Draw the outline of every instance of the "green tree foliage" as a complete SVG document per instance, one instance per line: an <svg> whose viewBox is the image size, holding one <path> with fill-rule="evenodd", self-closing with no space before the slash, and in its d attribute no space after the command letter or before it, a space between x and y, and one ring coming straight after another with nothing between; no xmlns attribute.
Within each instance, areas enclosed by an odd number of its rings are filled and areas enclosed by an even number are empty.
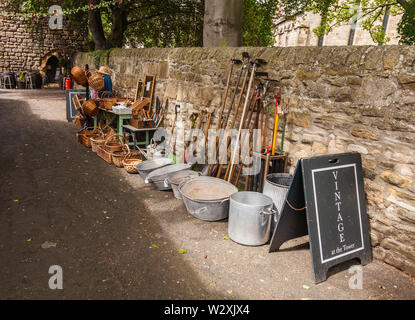
<svg viewBox="0 0 415 320"><path fill-rule="evenodd" d="M278 5L278 0L243 0L243 45L246 46L265 47L274 45L275 39L274 29L275 30L273 21L276 16Z"/></svg>
<svg viewBox="0 0 415 320"><path fill-rule="evenodd" d="M102 50L125 45L133 47L145 47L156 46L163 47L198 46L202 45L203 27L204 0L65 0L61 1L49 0L6 0L9 10L18 13L28 13L33 15L32 19L33 25L38 25L39 20L47 14L49 7L53 4L59 4L63 9L64 15L70 18L75 24L89 26L90 36L94 43L97 50Z"/></svg>
<svg viewBox="0 0 415 320"><path fill-rule="evenodd" d="M192 0L168 0L160 1L154 1L153 6L144 7L137 12L135 16L143 15L150 18L144 19L136 18L133 24L132 22L125 33L126 45L133 47L143 46L146 47L182 47L203 46L203 29L204 1Z"/></svg>
<svg viewBox="0 0 415 320"><path fill-rule="evenodd" d="M360 23L363 29L369 32L374 42L381 44L389 41L382 26L382 22L386 11L393 15L403 14L402 18L399 24L398 31L401 37L400 43L405 44L415 44L415 0L279 0L287 17L293 18L308 11L320 14L322 17L322 25L313 30L317 36L322 36L330 32L337 26L344 24L350 24L351 22Z"/></svg>

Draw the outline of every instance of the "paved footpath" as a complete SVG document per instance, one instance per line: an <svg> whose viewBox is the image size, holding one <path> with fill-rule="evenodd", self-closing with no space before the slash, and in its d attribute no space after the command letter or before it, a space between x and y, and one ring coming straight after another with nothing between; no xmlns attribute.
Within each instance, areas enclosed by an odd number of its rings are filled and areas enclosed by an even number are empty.
<svg viewBox="0 0 415 320"><path fill-rule="evenodd" d="M268 245L257 247L246 247L227 240L227 222L208 223L195 219L187 213L182 202L174 198L172 192L161 192L143 183L138 175L129 175L124 170L110 166L89 149L79 144L75 139L76 126L66 122L64 92L45 88L44 90L0 90L1 171L0 176L0 299L251 299L415 299L415 281L396 269L376 261L363 268L363 290L349 289L349 268L354 262L332 269L327 281L318 285L313 284L310 252L306 237L286 243L281 252L268 254ZM49 277L48 270L51 265L60 265L63 271L63 290L51 290L48 285ZM188 253L180 254L179 249L186 249Z"/></svg>

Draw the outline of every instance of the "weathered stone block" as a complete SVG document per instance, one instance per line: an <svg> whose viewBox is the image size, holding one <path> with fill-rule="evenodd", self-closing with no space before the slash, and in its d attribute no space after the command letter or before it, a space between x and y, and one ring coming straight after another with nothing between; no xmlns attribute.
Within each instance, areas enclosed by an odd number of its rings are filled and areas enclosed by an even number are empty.
<svg viewBox="0 0 415 320"><path fill-rule="evenodd" d="M382 172L380 176L383 180L393 185L394 185L405 188L406 187L410 186L412 184L412 180L402 176L389 171L384 171L386 172Z"/></svg>
<svg viewBox="0 0 415 320"><path fill-rule="evenodd" d="M311 115L308 113L294 112L292 112L288 114L287 118L287 122L295 125L300 127L309 128L311 123Z"/></svg>

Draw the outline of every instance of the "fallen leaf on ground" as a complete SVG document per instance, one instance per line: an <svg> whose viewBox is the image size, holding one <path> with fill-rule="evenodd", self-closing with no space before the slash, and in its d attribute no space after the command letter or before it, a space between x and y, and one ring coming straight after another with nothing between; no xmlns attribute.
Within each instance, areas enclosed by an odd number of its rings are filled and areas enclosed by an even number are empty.
<svg viewBox="0 0 415 320"><path fill-rule="evenodd" d="M32 241L32 238L30 238L25 241L30 242Z"/></svg>
<svg viewBox="0 0 415 320"><path fill-rule="evenodd" d="M229 294L232 294L233 291L231 290L227 290L228 295Z"/></svg>
<svg viewBox="0 0 415 320"><path fill-rule="evenodd" d="M379 288L382 289L386 289L383 285L379 285Z"/></svg>
<svg viewBox="0 0 415 320"><path fill-rule="evenodd" d="M185 249L180 249L179 248L178 253L184 254L187 253L187 250Z"/></svg>
<svg viewBox="0 0 415 320"><path fill-rule="evenodd" d="M229 238L230 237L226 236L222 239L227 240L229 240Z"/></svg>
<svg viewBox="0 0 415 320"><path fill-rule="evenodd" d="M307 285L303 285L303 288L307 290L311 288Z"/></svg>
<svg viewBox="0 0 415 320"><path fill-rule="evenodd" d="M152 244L152 247L157 248L159 247L155 244Z"/></svg>
<svg viewBox="0 0 415 320"><path fill-rule="evenodd" d="M47 249L52 247L56 247L57 244L53 242L47 241L46 241L40 246L44 249Z"/></svg>
<svg viewBox="0 0 415 320"><path fill-rule="evenodd" d="M19 202L19 200L12 200L15 202Z"/></svg>

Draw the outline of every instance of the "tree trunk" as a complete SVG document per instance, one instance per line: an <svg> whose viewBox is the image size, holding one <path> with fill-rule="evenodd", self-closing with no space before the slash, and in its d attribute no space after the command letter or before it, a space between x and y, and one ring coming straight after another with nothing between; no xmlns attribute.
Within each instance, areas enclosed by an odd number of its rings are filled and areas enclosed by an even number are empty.
<svg viewBox="0 0 415 320"><path fill-rule="evenodd" d="M108 40L107 43L107 47L110 48L115 48L113 47L121 48L123 44L124 37L124 33L127 27L127 15L126 10L122 7L115 7L112 11L112 26L111 35Z"/></svg>
<svg viewBox="0 0 415 320"><path fill-rule="evenodd" d="M243 0L205 0L205 13L204 20L203 41L204 47L219 47L223 46L232 47L237 47L242 45L242 10Z"/></svg>
<svg viewBox="0 0 415 320"><path fill-rule="evenodd" d="M100 10L90 10L89 13L89 26L95 46L95 50L98 50L107 49L107 47L105 35L102 23L101 14Z"/></svg>

